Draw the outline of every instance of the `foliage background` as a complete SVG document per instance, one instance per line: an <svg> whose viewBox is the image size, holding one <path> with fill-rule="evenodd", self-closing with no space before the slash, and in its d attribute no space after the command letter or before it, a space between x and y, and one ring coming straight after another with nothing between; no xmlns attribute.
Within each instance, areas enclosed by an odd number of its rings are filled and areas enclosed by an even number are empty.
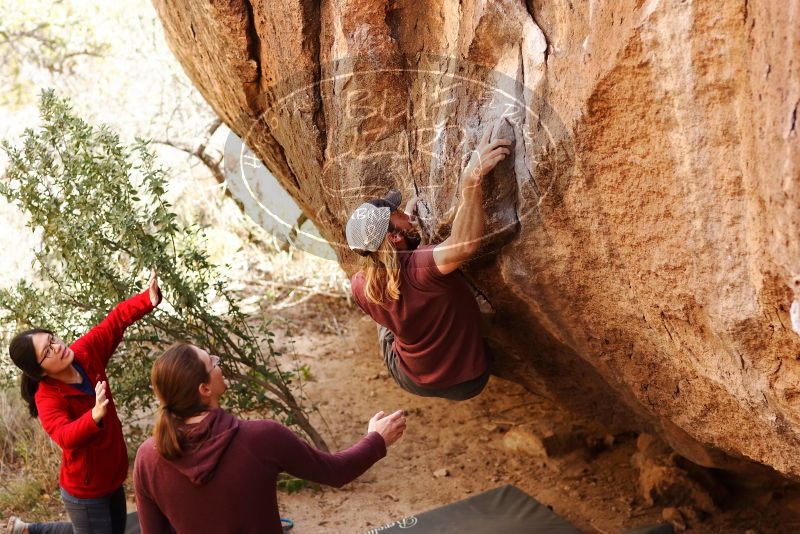
<svg viewBox="0 0 800 534"><path fill-rule="evenodd" d="M199 159L161 142L188 147L207 146L206 153L218 161L229 130L223 125L208 132L217 119L181 70L163 38L163 32L151 4L137 0L64 0L52 2L41 0L0 0L0 54L10 53L2 37L12 31L30 30L46 23L65 43L65 56L91 48L99 53L71 55L69 70L54 71L42 66L37 58L48 50L35 46L36 40L26 41L28 54L22 56L24 64L17 75L8 69L1 74L19 87L19 97L13 101L0 101L0 137L18 145L24 128L39 124L36 102L40 90L53 86L58 97L70 99L76 114L93 124L107 124L127 146L141 138L155 141L150 145L169 177L164 196L181 223L196 227L204 232L209 260L231 281L230 288L243 294L243 313L257 313L265 299L278 307L291 305L303 296L300 290L287 295L285 289L308 287L341 295L346 282L336 264L296 251L280 251L280 243L242 214L237 205L225 195L225 187ZM0 198L0 246L6 252L0 256L0 287L12 287L22 278L34 284L32 264L42 238L26 229L26 216ZM7 158L0 151L0 174L8 164ZM8 363L0 357L0 366Z"/></svg>
<svg viewBox="0 0 800 534"><path fill-rule="evenodd" d="M0 0L0 138L20 146L24 128L40 125L36 104L41 89L53 88L57 97L70 99L76 114L92 124L107 124L123 145L134 145L137 138L152 140L149 150L156 155L165 172L164 196L181 225L194 230L211 264L228 283L227 288L237 299L239 310L252 326L264 325L273 310L297 304L314 292L343 296L347 283L336 264L295 250L282 250L282 244L247 218L225 193L226 189L208 166L187 152L203 144L210 158L219 162L228 129L216 123L216 117L185 76L166 45L161 27L149 2L138 0ZM62 509L55 482L60 455L34 421L18 417L20 408L17 390L0 390L0 514L28 512L31 519L55 518ZM30 232L26 215L0 197L0 289L14 289L21 280L32 290L45 290L48 283L37 276L36 255L44 252L41 232ZM152 406L129 406L138 416L129 420L131 445L138 444L151 419ZM58 326L68 340L99 312L75 310L80 321ZM145 284L147 274L132 266L129 284ZM286 350L263 338L260 349L268 354ZM308 369L291 369L300 379L292 385L301 391L302 379L310 376ZM7 357L0 357L0 375L10 377ZM4 172L10 162L0 150L0 173ZM6 336L14 326L8 320L3 326Z"/></svg>

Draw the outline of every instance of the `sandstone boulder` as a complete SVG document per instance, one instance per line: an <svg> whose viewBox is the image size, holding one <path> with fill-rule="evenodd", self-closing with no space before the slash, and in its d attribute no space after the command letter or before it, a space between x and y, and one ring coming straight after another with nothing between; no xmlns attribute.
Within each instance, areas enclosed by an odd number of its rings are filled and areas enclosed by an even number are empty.
<svg viewBox="0 0 800 534"><path fill-rule="evenodd" d="M631 463L639 470L639 489L644 502L649 506L657 505L678 506L686 510L695 510L698 514L707 515L716 511L716 503L708 488L690 476L688 472L681 468L674 455L662 441L649 434L641 434L637 440L637 452L632 456Z"/></svg>
<svg viewBox="0 0 800 534"><path fill-rule="evenodd" d="M493 242L467 271L495 311L490 333L503 375L560 400L566 407L604 422L612 429L638 429L658 433L676 450L699 464L746 471L755 463L800 480L800 337L792 330L791 303L800 296L800 147L797 121L800 93L800 38L797 3L633 0L614 2L557 2L546 0L332 0L328 1L154 0L170 46L204 97L279 180L333 246L344 269L353 271L355 257L342 247L344 221L361 199L391 187L420 191L426 211L426 232L431 239L446 235L448 214L457 203L459 171L484 126L504 116L515 139L513 159L487 180L486 197Z"/></svg>

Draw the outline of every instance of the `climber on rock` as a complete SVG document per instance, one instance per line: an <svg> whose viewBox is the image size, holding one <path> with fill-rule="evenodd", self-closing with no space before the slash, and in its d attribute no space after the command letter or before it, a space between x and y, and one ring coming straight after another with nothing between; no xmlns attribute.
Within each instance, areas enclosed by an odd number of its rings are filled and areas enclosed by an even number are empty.
<svg viewBox="0 0 800 534"><path fill-rule="evenodd" d="M479 394L487 383L490 372L486 348L480 332L480 311L471 289L457 271L479 248L484 229L482 180L510 151L511 140L503 139L490 142L493 127L488 127L484 133L461 177L461 198L454 217L450 236L440 244L420 246L420 235L412 218L416 197L409 202L405 211L399 209L402 195L394 189L381 198L370 200L358 206L346 224L347 245L364 257L363 268L352 277L352 293L357 304L378 323L378 336L388 371L401 388L415 395L464 401Z"/></svg>

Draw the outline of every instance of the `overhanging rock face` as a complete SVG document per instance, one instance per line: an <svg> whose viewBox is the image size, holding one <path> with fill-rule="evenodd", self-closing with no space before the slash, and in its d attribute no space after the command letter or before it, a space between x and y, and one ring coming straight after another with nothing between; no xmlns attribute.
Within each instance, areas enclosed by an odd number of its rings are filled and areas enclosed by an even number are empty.
<svg viewBox="0 0 800 534"><path fill-rule="evenodd" d="M467 271L496 310L489 336L500 353L501 373L617 428L645 428L661 433L680 453L701 464L743 470L757 462L798 480L800 472L800 337L792 330L789 308L800 293L800 123L800 4L796 2L742 2L632 0L616 2L487 1L252 1L155 0L170 46L208 102L275 175L333 245L345 270L354 269L354 257L341 248L344 220L363 197L396 185L407 193L417 187L424 200L426 231L431 237L446 235L457 198L459 172L482 129L504 115L515 140L513 158L487 179L486 202L491 238Z"/></svg>

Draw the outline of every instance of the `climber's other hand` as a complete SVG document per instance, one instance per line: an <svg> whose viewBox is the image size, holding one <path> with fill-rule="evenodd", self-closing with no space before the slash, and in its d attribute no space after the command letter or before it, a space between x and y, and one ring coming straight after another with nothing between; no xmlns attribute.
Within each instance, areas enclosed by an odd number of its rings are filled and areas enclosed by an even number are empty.
<svg viewBox="0 0 800 534"><path fill-rule="evenodd" d="M409 222L415 227L419 227L420 224L419 215L418 203L421 199L415 194L406 204L404 211L409 218Z"/></svg>
<svg viewBox="0 0 800 534"><path fill-rule="evenodd" d="M404 211L409 217L414 217L417 213L417 203L419 199L417 195L415 195L409 199L405 206Z"/></svg>

